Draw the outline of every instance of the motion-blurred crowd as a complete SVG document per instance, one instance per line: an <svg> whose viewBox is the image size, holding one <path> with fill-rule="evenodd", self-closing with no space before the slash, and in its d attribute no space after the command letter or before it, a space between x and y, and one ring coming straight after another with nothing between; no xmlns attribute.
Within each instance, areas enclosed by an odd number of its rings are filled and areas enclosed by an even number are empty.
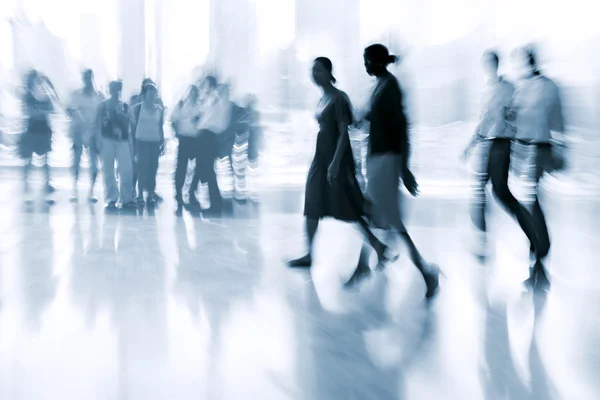
<svg viewBox="0 0 600 400"><path fill-rule="evenodd" d="M256 98L249 94L239 106L230 99L230 85L218 81L214 76L203 76L191 85L185 95L168 115L157 85L150 79L144 79L139 93L126 102L122 99L122 81L110 81L107 95L96 89L93 70L85 70L82 75L83 87L72 94L66 103L61 102L50 80L38 71L32 70L26 75L22 100L24 124L18 147L20 156L24 159L24 189L27 203L32 201L28 179L34 153L44 159L45 193L49 197L55 190L52 185L48 156L52 149L53 128L50 117L61 109L65 110L70 119L69 136L72 142L73 166L73 202L78 201L78 186L83 152L88 152L90 183L87 200L95 203L94 190L100 166L104 177L104 196L107 209L136 210L145 206L154 207L164 199L156 192L156 181L160 158L165 152L165 127L171 126L178 143L174 178L176 213L181 216L184 209L198 213L219 214L234 200L244 202L248 200L246 174L256 169L260 136L259 117L256 107ZM207 189L209 204L198 200L196 195L200 182ZM191 181L187 179L188 170L193 171Z"/></svg>

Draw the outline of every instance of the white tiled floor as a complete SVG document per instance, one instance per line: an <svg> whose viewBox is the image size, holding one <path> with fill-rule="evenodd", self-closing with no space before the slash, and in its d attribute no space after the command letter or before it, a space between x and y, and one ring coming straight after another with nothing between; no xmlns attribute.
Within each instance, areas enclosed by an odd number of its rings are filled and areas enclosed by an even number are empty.
<svg viewBox="0 0 600 400"><path fill-rule="evenodd" d="M68 181L57 177L58 203L50 209L38 203L34 211L24 209L18 197L18 183L13 179L0 183L3 211L0 217L0 400L86 399L311 399L600 399L600 319L596 310L600 295L598 264L598 201L551 197L545 202L554 246L549 262L555 286L545 299L522 293L520 283L527 276L527 247L517 225L495 208L489 225L494 227L495 259L486 267L479 266L469 255L470 226L465 199L425 198L410 202L410 229L426 257L440 264L446 274L440 296L429 311L422 304L424 285L405 258L354 293L341 289L357 258L360 239L352 227L329 221L323 223L317 241L316 263L311 271L290 271L283 262L303 251L302 215L298 212L301 192L266 193L260 213L248 206L235 208L235 216L216 220L176 219L168 202L153 215L106 215L100 206L68 205ZM168 182L160 183L163 195L171 192Z"/></svg>

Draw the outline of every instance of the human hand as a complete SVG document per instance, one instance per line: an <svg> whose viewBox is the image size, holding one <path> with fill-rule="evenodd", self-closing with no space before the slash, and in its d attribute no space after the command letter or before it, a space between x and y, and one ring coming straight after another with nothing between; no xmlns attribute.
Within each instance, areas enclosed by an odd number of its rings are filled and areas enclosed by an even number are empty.
<svg viewBox="0 0 600 400"><path fill-rule="evenodd" d="M418 184L416 181L416 179L410 170L406 167L405 167L402 174L402 179L405 187L413 197L417 197L419 195L419 191Z"/></svg>
<svg viewBox="0 0 600 400"><path fill-rule="evenodd" d="M470 158L471 152L470 148L466 148L462 153L460 157L460 161L463 163L467 163L468 159Z"/></svg>
<svg viewBox="0 0 600 400"><path fill-rule="evenodd" d="M331 184L337 177L339 173L339 163L335 161L333 161L329 166L328 168L327 175L328 182Z"/></svg>

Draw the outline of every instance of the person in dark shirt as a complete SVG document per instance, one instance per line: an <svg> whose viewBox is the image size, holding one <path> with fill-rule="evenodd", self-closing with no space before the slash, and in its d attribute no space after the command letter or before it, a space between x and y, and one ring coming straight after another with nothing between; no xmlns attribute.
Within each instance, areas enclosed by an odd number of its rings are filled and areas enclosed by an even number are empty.
<svg viewBox="0 0 600 400"><path fill-rule="evenodd" d="M364 118L370 123L369 140L369 150L367 160L367 197L371 204L370 215L372 223L378 228L386 230L389 234L396 232L407 246L411 260L421 273L427 286L426 298L430 299L436 295L439 285L439 267L425 262L408 233L401 216L399 182L400 178L409 192L415 197L418 193L418 187L415 178L409 169L410 149L408 122L404 109L402 92L397 79L388 71L387 66L397 61L397 57L389 54L388 49L379 43L366 48L364 54L365 69L368 74L376 77L377 81L370 100L370 108Z"/></svg>
<svg viewBox="0 0 600 400"><path fill-rule="evenodd" d="M133 164L130 128L129 107L120 98L123 84L119 81L114 81L109 84L110 98L100 104L98 112L97 122L99 126L102 138L101 152L103 164L103 170L105 189L105 198L108 209L116 209L118 201L124 210L136 209L137 205L133 200ZM115 159L118 167L119 183L118 187L114 169Z"/></svg>
<svg viewBox="0 0 600 400"><path fill-rule="evenodd" d="M184 208L183 189L185 183L188 166L190 160L196 160L196 164L195 169L198 176L201 174L200 167L203 165L195 159L199 151L199 132L197 128L197 123L200 117L200 107L199 90L196 85L191 85L188 94L185 99L180 101L173 111L171 118L171 124L178 140L178 146L176 162L176 167L174 179L176 208L176 215L181 216Z"/></svg>
<svg viewBox="0 0 600 400"><path fill-rule="evenodd" d="M20 139L19 148L20 155L25 160L24 171L24 177L25 193L28 202L30 193L28 182L29 173L31 168L33 153L44 157L44 170L46 177L46 186L45 193L50 194L54 192L54 188L50 185L50 168L48 162L48 156L51 150L52 138L52 130L50 121L50 117L55 108L53 100L56 99L56 94L48 79L33 69L26 77L25 91L23 99L25 126L25 130Z"/></svg>

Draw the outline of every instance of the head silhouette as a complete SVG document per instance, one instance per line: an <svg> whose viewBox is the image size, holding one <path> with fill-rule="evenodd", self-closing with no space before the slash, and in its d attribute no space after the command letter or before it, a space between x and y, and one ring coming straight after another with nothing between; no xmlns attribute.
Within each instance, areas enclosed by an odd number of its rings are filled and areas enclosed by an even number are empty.
<svg viewBox="0 0 600 400"><path fill-rule="evenodd" d="M122 82L117 80L118 81L114 81L110 82L109 87L109 92L111 96L111 98L116 98L116 99L120 98L122 90L123 85Z"/></svg>
<svg viewBox="0 0 600 400"><path fill-rule="evenodd" d="M330 59L326 57L318 57L313 61L312 73L312 77L315 83L319 86L323 87L335 83L337 79L332 75L333 67L332 63Z"/></svg>
<svg viewBox="0 0 600 400"><path fill-rule="evenodd" d="M497 77L498 73L499 62L499 58L498 54L494 51L489 50L483 53L482 60L483 66L486 74L489 78L493 78Z"/></svg>
<svg viewBox="0 0 600 400"><path fill-rule="evenodd" d="M89 88L93 87L94 75L93 71L91 69L87 69L83 71L82 76L82 81L85 87Z"/></svg>
<svg viewBox="0 0 600 400"><path fill-rule="evenodd" d="M374 44L366 48L364 52L364 61L366 72L370 75L374 76L378 76L382 74L386 71L389 64L395 63L398 59L396 56L389 54L389 50L384 45L380 44Z"/></svg>
<svg viewBox="0 0 600 400"><path fill-rule="evenodd" d="M153 83L147 83L143 88L141 94L142 99L147 102L149 103L153 103L157 97L158 93L157 86Z"/></svg>

